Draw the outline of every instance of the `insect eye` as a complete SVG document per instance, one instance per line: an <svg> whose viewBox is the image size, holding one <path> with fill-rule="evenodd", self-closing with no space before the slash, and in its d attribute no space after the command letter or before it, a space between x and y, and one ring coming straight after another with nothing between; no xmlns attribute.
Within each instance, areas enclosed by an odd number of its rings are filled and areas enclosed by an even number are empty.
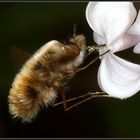
<svg viewBox="0 0 140 140"><path fill-rule="evenodd" d="M69 42L68 46L69 45L73 45L78 46L77 44L73 42Z"/></svg>

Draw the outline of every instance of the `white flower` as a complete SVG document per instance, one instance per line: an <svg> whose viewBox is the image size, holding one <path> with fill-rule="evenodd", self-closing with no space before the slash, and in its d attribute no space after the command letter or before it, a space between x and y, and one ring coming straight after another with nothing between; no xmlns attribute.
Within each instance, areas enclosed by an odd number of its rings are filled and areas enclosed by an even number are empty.
<svg viewBox="0 0 140 140"><path fill-rule="evenodd" d="M98 82L101 89L110 95L117 98L124 99L122 98L127 98L137 93L140 89L140 65L129 62L121 58L120 58L113 53L124 50L130 47L135 46L134 51L136 53L140 53L140 11L135 22L134 22L137 13L134 7L132 2L89 2L87 6L86 12L86 16L88 23L94 32L93 34L95 42L99 45L106 44L105 48L100 48L99 51L100 54L108 50L110 50L110 52L101 57L101 63L98 72Z"/></svg>

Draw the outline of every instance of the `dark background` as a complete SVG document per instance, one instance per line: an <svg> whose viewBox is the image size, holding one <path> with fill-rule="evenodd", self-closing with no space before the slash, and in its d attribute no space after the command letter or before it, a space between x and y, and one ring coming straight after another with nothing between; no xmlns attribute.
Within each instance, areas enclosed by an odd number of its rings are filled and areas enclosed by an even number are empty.
<svg viewBox="0 0 140 140"><path fill-rule="evenodd" d="M70 138L75 137L79 137L83 138L86 137L90 138L99 137L140 137L140 94L138 93L132 97L125 100L122 100L110 98L96 98L78 106L68 112L64 112L62 106L54 108L42 109L35 121L29 124L24 124L17 120L13 120L8 112L8 105L7 98L14 76L20 69L15 67L11 56L10 49L13 45L32 54L40 47L50 40L54 40L64 41L71 37L73 30L73 24L77 23L78 33L82 33L86 36L88 45L92 45L94 43L92 37L92 31L88 25L85 16L85 9L88 2L58 2L30 3L32 2L24 3L16 2L14 3L0 3L0 137L36 137L47 138L51 137L55 138L60 137L66 137ZM100 61L98 61L84 71L79 72L69 83L69 89L66 94L68 98L84 94L91 90L96 91L101 91L98 85L96 77ZM140 55L132 54L132 48L124 51L117 53L121 57L136 63L140 63ZM139 10L140 4L135 2L135 5ZM93 54L90 59L94 58Z"/></svg>

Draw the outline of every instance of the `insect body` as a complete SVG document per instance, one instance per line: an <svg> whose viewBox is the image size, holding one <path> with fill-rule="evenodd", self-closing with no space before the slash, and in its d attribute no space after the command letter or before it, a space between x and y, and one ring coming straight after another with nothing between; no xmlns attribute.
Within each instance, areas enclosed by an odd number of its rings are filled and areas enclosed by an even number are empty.
<svg viewBox="0 0 140 140"><path fill-rule="evenodd" d="M48 106L50 104L55 101L57 95L61 90L65 90L68 80L74 76L74 70L83 62L84 56L86 50L86 46L85 37L82 35L77 35L70 39L70 43L67 45L61 43L55 40L49 42L39 49L23 66L20 71L16 76L11 87L9 97L8 95L9 103L9 110L13 117L17 117L23 119L21 120L29 122L36 117L39 110L42 105Z"/></svg>

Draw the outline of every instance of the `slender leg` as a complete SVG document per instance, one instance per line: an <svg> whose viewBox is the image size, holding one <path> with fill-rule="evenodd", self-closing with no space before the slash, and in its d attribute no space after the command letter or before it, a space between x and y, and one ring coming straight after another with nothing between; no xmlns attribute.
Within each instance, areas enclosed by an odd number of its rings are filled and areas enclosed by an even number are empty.
<svg viewBox="0 0 140 140"><path fill-rule="evenodd" d="M67 107L65 95L65 93L63 89L59 92L61 92L61 96L62 98L64 111L66 111Z"/></svg>
<svg viewBox="0 0 140 140"><path fill-rule="evenodd" d="M75 69L74 73L75 72L76 73L85 69L91 65L95 62L102 56L109 52L111 50L109 50L104 53L98 56L85 66L84 67Z"/></svg>
<svg viewBox="0 0 140 140"><path fill-rule="evenodd" d="M63 109L66 111L67 111L85 102L93 98L102 97L112 97L103 92L88 92L87 94L76 97L66 100L65 99L65 104L71 101L75 101L74 100L86 97L88 98L82 100L82 101L79 102L74 104L71 106L67 108L67 106ZM62 104L64 105L64 101L60 102L59 102L53 105L53 107L55 107Z"/></svg>
<svg viewBox="0 0 140 140"><path fill-rule="evenodd" d="M98 56L85 66L81 68L76 68L74 71L74 73L76 73L80 71L84 70L98 60L99 58L100 57L109 52L111 50L109 50L104 53ZM67 77L67 75L63 76L66 77ZM72 70L71 72L73 72Z"/></svg>
<svg viewBox="0 0 140 140"><path fill-rule="evenodd" d="M68 71L72 73L72 72L76 73L85 69L91 65L100 58L98 57L100 56L97 57L94 59L89 63L85 66L81 68L75 68L75 70L74 71L70 70L72 71ZM64 78L68 76L66 75L64 76L62 77Z"/></svg>
<svg viewBox="0 0 140 140"><path fill-rule="evenodd" d="M94 95L95 94L92 95L90 96L92 97L89 97L71 106L66 109L66 111L67 111L85 102L92 99L92 98L103 97L108 97L108 98L112 96L108 95L102 95L104 94L100 95L96 95L98 94Z"/></svg>
<svg viewBox="0 0 140 140"><path fill-rule="evenodd" d="M74 73L75 72L76 73L85 69L91 65L100 58L98 57L97 57L85 66L84 67L75 69Z"/></svg>
<svg viewBox="0 0 140 140"><path fill-rule="evenodd" d="M83 98L90 95L88 92L87 94L78 96L78 97L71 98L67 100L64 101L67 103L71 101L77 100L78 99ZM61 102L60 102L53 104L53 107L60 105L64 103L62 100Z"/></svg>

